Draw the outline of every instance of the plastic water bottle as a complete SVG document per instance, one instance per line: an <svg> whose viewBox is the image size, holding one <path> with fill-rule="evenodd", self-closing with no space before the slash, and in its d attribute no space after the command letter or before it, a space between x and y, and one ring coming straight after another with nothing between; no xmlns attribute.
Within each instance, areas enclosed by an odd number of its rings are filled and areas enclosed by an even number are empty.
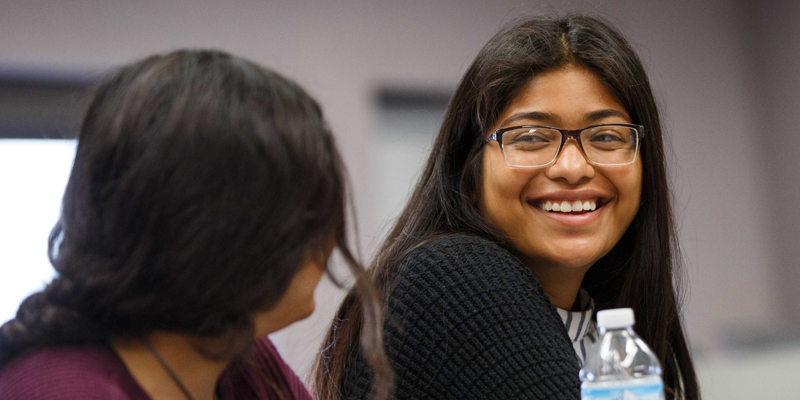
<svg viewBox="0 0 800 400"><path fill-rule="evenodd" d="M601 311L597 313L597 324L601 335L592 346L587 355L584 366L580 371L582 400L662 400L664 396L661 366L656 356L647 345L633 330L634 320L633 310L629 308L621 308Z"/></svg>

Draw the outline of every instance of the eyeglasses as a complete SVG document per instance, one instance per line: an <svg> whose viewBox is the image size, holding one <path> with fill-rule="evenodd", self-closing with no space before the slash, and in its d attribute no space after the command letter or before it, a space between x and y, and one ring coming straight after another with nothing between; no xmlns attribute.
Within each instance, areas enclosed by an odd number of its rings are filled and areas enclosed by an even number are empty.
<svg viewBox="0 0 800 400"><path fill-rule="evenodd" d="M549 165L555 162L567 140L571 138L576 141L589 164L601 166L615 166L631 164L636 160L639 150L644 127L640 125L628 124L599 124L575 130L568 130L546 126L530 125L511 127L496 130L484 143L496 140L500 145L507 165L513 167L540 167Z"/></svg>

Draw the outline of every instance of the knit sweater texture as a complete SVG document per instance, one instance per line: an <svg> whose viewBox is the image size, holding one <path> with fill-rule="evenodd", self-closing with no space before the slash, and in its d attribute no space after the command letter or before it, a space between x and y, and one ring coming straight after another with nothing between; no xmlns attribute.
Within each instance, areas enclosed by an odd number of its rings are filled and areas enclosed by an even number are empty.
<svg viewBox="0 0 800 400"><path fill-rule="evenodd" d="M579 364L566 330L555 308L531 272L510 252L490 241L472 236L449 236L426 244L413 251L405 260L392 280L386 321L384 325L385 347L395 374L395 399L580 399ZM343 396L352 400L369 398L372 374L361 353L355 353L344 379Z"/></svg>
<svg viewBox="0 0 800 400"><path fill-rule="evenodd" d="M121 360L106 343L69 346L59 346L42 348L15 360L0 372L0 400L147 400L151 399L133 377ZM228 368L217 381L217 391L221 400L245 399L251 400L313 400L299 378L284 361L269 338L265 337L256 341L245 356L246 362Z"/></svg>

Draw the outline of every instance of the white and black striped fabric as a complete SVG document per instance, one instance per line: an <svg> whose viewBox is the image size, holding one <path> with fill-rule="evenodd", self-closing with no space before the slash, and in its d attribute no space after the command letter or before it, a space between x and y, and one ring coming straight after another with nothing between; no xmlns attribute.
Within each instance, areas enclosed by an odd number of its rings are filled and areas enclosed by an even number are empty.
<svg viewBox="0 0 800 400"><path fill-rule="evenodd" d="M598 336L598 332L596 324L592 318L594 311L594 303L587 291L581 288L576 299L576 308L578 311L568 311L557 308L557 311L561 318L565 326L579 360L582 367L591 346L596 340Z"/></svg>

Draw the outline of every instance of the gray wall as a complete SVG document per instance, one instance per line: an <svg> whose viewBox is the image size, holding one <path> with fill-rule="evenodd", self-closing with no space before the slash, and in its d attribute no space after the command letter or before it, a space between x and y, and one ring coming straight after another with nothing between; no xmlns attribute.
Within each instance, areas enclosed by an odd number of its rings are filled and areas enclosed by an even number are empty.
<svg viewBox="0 0 800 400"><path fill-rule="evenodd" d="M800 242L800 211L791 204L800 197L800 26L797 22L800 15L800 1L780 0L770 3L770 7L761 7L754 1L748 14L751 18L748 22L752 36L747 43L750 51L751 70L750 91L753 95L755 113L754 130L761 145L760 149L764 162L761 179L768 184L761 196L763 202L760 206L768 209L768 237L773 245L769 248L775 253L772 277L774 307L780 308L785 327L796 335L800 330Z"/></svg>
<svg viewBox="0 0 800 400"><path fill-rule="evenodd" d="M663 112L670 148L670 169L688 279L685 317L691 343L698 352L717 354L737 332L773 331L787 325L787 312L800 321L800 272L795 267L800 253L796 238L800 232L800 211L791 201L798 197L800 137L796 134L800 40L793 22L799 14L795 3L771 3L765 6L746 1L575 1L569 2L473 1L343 1L339 2L195 1L186 0L121 2L78 0L66 3L54 0L26 1L0 2L0 70L89 75L154 52L183 47L217 47L259 61L297 80L320 100L336 134L350 172L359 223L359 238L368 256L379 242L379 233L391 217L383 204L397 202L396 191L384 189L388 171L371 167L375 151L383 145L376 132L380 124L374 93L383 86L452 90L478 50L501 26L519 15L580 9L598 13L616 24L630 39L646 63ZM274 337L291 364L303 374L343 293L326 282L317 290L318 309L312 317ZM417 167L413 165L396 165L397 170Z"/></svg>

